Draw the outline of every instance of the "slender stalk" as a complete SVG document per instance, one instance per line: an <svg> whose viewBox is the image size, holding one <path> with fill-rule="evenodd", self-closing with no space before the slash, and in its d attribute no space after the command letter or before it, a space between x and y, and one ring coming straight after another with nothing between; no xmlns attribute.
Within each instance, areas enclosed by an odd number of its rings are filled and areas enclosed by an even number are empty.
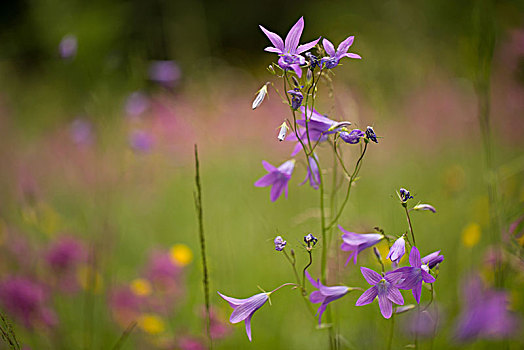
<svg viewBox="0 0 524 350"><path fill-rule="evenodd" d="M119 350L130 335L136 327L137 323L136 321L132 321L124 331L121 335L117 342L113 348L113 350Z"/></svg>
<svg viewBox="0 0 524 350"><path fill-rule="evenodd" d="M199 164L198 151L196 143L194 147L195 161L195 181L196 191L194 192L195 208L197 213L199 229L199 236L203 270L203 280L202 280L205 298L206 318L206 331L208 342L208 348L212 350L212 339L210 329L210 316L209 285L208 268L207 264L205 240L203 220L202 195Z"/></svg>
<svg viewBox="0 0 524 350"><path fill-rule="evenodd" d="M391 350L392 346L393 338L394 334L395 320L395 315L394 312L391 318L391 323L389 336L388 341L388 345L387 349L390 350Z"/></svg>
<svg viewBox="0 0 524 350"><path fill-rule="evenodd" d="M2 339L7 343L10 348L16 350L20 350L21 348L18 341L15 333L11 324L4 315L3 312L0 312L0 316L2 323L1 325L0 323L0 333Z"/></svg>
<svg viewBox="0 0 524 350"><path fill-rule="evenodd" d="M299 286L301 290L301 294L305 302L307 308L314 319L315 317L315 313L312 307L311 303L309 303L307 296L307 292L304 284L301 284L300 278L296 269L296 263L292 260L284 249L283 252L285 256L289 262L292 266L295 277L297 281L297 286Z"/></svg>
<svg viewBox="0 0 524 350"><path fill-rule="evenodd" d="M307 265L305 266L303 270L302 283L303 288L305 288L305 273L307 269L312 263L312 254L310 250L308 250L309 256L309 261Z"/></svg>
<svg viewBox="0 0 524 350"><path fill-rule="evenodd" d="M407 208L407 204L406 203L402 203L403 207L404 207L408 223L411 234L413 241L413 246L416 246L416 243L413 229L409 214L409 212Z"/></svg>

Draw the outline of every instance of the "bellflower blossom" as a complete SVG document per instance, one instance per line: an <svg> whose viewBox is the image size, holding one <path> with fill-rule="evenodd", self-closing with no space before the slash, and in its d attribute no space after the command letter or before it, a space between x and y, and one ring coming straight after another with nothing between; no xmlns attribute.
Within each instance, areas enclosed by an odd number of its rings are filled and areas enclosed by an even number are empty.
<svg viewBox="0 0 524 350"><path fill-rule="evenodd" d="M295 160L289 160L282 164L277 168L265 161L262 162L263 166L269 173L264 176L257 181L253 184L257 187L263 187L272 186L270 194L270 198L273 202L277 200L285 189L286 198L288 194L288 183L291 177L295 164Z"/></svg>
<svg viewBox="0 0 524 350"><path fill-rule="evenodd" d="M313 157L309 157L309 161L306 178L304 180L300 185L302 185L309 181L311 187L313 187L316 191L319 187L320 181L320 175L318 167L316 162L314 158ZM314 157L318 159L316 155Z"/></svg>
<svg viewBox="0 0 524 350"><path fill-rule="evenodd" d="M399 282L396 285L399 289L412 290L413 295L418 304L420 300L422 288L422 282L431 283L435 282L435 278L429 274L429 269L428 265L422 263L419 251L416 247L412 247L409 258L410 266L406 267L402 267L393 271L386 273L397 281Z"/></svg>
<svg viewBox="0 0 524 350"><path fill-rule="evenodd" d="M310 302L315 304L320 302L321 304L316 314L319 318L318 320L319 326L321 323L321 319L322 315L325 311L329 303L343 297L345 295L350 291L350 288L345 286L333 286L329 287L322 284L319 279L315 280L311 276L308 271L305 271L306 276L310 282L317 290L310 293L309 298Z"/></svg>
<svg viewBox="0 0 524 350"><path fill-rule="evenodd" d="M400 238L395 241L390 250L386 258L386 259L390 259L392 262L399 263L402 257L405 253L405 241L404 236L401 236Z"/></svg>
<svg viewBox="0 0 524 350"><path fill-rule="evenodd" d="M463 293L464 309L459 317L456 327L456 338L460 341L468 341L477 338L506 338L518 333L519 321L517 317L508 310L508 293L505 291L498 291L486 288L483 284L479 277L475 276L467 280Z"/></svg>
<svg viewBox="0 0 524 350"><path fill-rule="evenodd" d="M301 105L303 100L303 96L302 92L298 89L293 89L288 91L287 91L291 96L291 105L292 109L297 110Z"/></svg>
<svg viewBox="0 0 524 350"><path fill-rule="evenodd" d="M400 305L404 305L404 300L399 290L394 284L395 280L391 278L387 275L384 277L372 270L361 266L361 272L366 280L372 287L365 291L359 298L356 303L356 306L360 306L369 304L374 301L377 296L381 313L388 320L392 315L393 310L392 303Z"/></svg>
<svg viewBox="0 0 524 350"><path fill-rule="evenodd" d="M352 45L354 40L354 36L350 36L340 43L336 51L332 43L328 39L324 38L323 41L323 46L325 50L329 55L329 57L325 57L321 59L321 63L325 68L330 69L334 68L338 65L341 58L346 57L352 58L361 59L361 56L353 53L347 53L348 49Z"/></svg>
<svg viewBox="0 0 524 350"><path fill-rule="evenodd" d="M361 138L365 136L364 132L358 129L355 129L350 132L346 132L346 131L340 133L339 135L342 140L347 143L351 144L355 144L359 143L360 139Z"/></svg>
<svg viewBox="0 0 524 350"><path fill-rule="evenodd" d="M309 132L309 138L311 142L322 142L327 140L329 134L335 133L338 126L342 127L351 124L348 122L336 122L321 114L314 109L311 110L303 106L299 108L305 119L297 120L297 124L305 128L306 126L306 117L308 120L308 125L307 129ZM299 135L300 140L305 143L309 142L305 129ZM291 155L294 156L300 151L301 147L300 141L298 142L295 147ZM287 139L293 141L298 140L295 134L293 134Z"/></svg>
<svg viewBox="0 0 524 350"><path fill-rule="evenodd" d="M381 234L359 234L347 231L339 225L339 229L343 232L342 238L343 242L341 245L341 250L351 252L345 264L347 266L352 257L355 265L356 263L358 254L365 249L370 247L376 244L385 237Z"/></svg>
<svg viewBox="0 0 524 350"><path fill-rule="evenodd" d="M217 292L222 298L228 302L230 306L234 309L230 317L230 322L234 324L241 321L245 321L246 331L248 337L250 341L252 341L251 330L251 319L255 311L262 307L268 299L270 293L260 293L246 299L238 299L230 297L224 295L219 292Z"/></svg>
<svg viewBox="0 0 524 350"><path fill-rule="evenodd" d="M300 38L304 27L304 20L302 16L288 33L284 42L280 36L266 29L260 25L260 28L269 39L273 45L273 47L266 47L265 51L279 54L280 58L278 64L283 70L293 70L299 78L303 74L300 65L305 64L306 60L300 54L314 47L320 39L320 38L305 44L299 45Z"/></svg>

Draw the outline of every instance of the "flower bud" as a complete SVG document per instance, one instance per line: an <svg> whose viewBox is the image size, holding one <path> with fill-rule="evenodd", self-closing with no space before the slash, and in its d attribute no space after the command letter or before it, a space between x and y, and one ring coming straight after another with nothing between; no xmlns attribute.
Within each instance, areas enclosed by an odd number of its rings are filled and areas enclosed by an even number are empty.
<svg viewBox="0 0 524 350"><path fill-rule="evenodd" d="M267 86L269 83L269 82L265 84L264 84L262 88L257 92L257 95L255 99L252 104L252 108L253 110L257 108L261 105L265 98L268 92Z"/></svg>

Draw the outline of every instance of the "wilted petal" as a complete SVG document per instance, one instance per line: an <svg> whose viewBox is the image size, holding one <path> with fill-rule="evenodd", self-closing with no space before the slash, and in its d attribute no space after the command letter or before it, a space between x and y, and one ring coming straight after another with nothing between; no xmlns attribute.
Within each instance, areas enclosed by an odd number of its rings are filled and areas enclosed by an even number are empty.
<svg viewBox="0 0 524 350"><path fill-rule="evenodd" d="M374 286L364 292L359 298L356 303L356 306L359 306L366 305L372 302L376 298L378 294L377 288L378 287Z"/></svg>
<svg viewBox="0 0 524 350"><path fill-rule="evenodd" d="M259 25L260 28L269 39L276 49L280 50L281 51L277 53L283 53L284 49L284 44L280 36L264 28L263 26Z"/></svg>
<svg viewBox="0 0 524 350"><path fill-rule="evenodd" d="M420 267L422 264L419 251L416 247L412 247L409 258L410 265L413 267Z"/></svg>
<svg viewBox="0 0 524 350"><path fill-rule="evenodd" d="M363 275L367 282L371 285L375 285L379 283L382 278L382 276L376 272L370 269L365 267L361 267L361 271Z"/></svg>
<svg viewBox="0 0 524 350"><path fill-rule="evenodd" d="M287 35L285 41L285 51L286 51L290 53L296 53L296 51L304 26L304 21L302 16L297 22L290 30Z"/></svg>
<svg viewBox="0 0 524 350"><path fill-rule="evenodd" d="M328 39L324 38L323 41L323 46L326 52L331 56L335 56L336 54L336 53L335 49L333 45Z"/></svg>

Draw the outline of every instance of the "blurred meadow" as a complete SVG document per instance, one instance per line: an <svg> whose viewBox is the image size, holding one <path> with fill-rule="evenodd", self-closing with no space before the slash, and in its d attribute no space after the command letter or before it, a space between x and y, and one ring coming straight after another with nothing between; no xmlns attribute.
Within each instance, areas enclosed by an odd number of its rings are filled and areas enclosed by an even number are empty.
<svg viewBox="0 0 524 350"><path fill-rule="evenodd" d="M252 185L265 173L261 160L278 165L287 160L296 143L277 140L278 128L290 111L273 90L257 110L250 108L256 93L265 82L281 83L265 69L276 57L262 50L270 43L258 25L284 35L301 15L305 19L303 42L324 36L337 43L354 34L353 50L363 60L345 60L330 77L333 83L319 82L324 93L314 107L337 120L348 120L362 129L371 124L380 139L370 147L339 224L352 232L371 233L376 226L397 237L409 230L395 191L404 186L411 191L413 201L432 204L438 212L413 212L412 219L422 256L439 249L444 256L435 285L435 308L439 313L435 336L420 331L419 349L524 349L524 51L524 1L470 2L453 1L315 1L290 2L97 0L93 1L24 0L0 4L0 298L3 330L13 329L20 346L0 342L0 349L207 349L200 241L194 197L195 184L194 145L199 148L211 308L210 328L214 349L320 349L329 347L327 329L319 329L295 289L283 289L252 317L253 342L248 341L243 323L229 324L231 308L216 292L243 299L294 280L292 269L272 241L282 234L302 267L308 262L302 239L308 232L320 237L318 191L300 183L306 175L305 157L298 157L287 198L269 201L269 189ZM480 334L465 341L457 341L457 328L465 303L463 289L468 276L479 275L486 285L496 286L493 265L504 265L504 286L517 330ZM356 308L361 291L354 291L331 305L341 349L384 349L391 326L378 312L377 303ZM329 283L369 288L358 267L381 268L370 248L361 253L357 265L343 266L348 254L339 249L341 231L332 227ZM412 344L414 321L409 312L396 316L393 349ZM326 144L318 146L326 180L331 181L333 159ZM358 147L340 144L347 164L354 164ZM327 207L340 205L343 195L326 197ZM377 246L384 258L389 248L383 241ZM319 272L321 262L315 258L310 271ZM403 293L407 303L413 303L412 293ZM430 298L424 288L421 304ZM489 110L487 125L481 115ZM490 84L482 85L484 72ZM320 256L318 245L312 255Z"/></svg>

